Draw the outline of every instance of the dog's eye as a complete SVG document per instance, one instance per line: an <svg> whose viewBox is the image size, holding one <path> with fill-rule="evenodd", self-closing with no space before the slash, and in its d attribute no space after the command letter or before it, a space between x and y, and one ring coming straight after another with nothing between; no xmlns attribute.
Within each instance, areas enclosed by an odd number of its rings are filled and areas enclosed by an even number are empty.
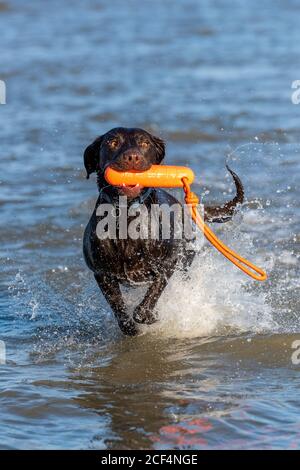
<svg viewBox="0 0 300 470"><path fill-rule="evenodd" d="M148 148L150 144L149 141L143 140L145 141L141 141L140 144L140 146L143 148Z"/></svg>
<svg viewBox="0 0 300 470"><path fill-rule="evenodd" d="M119 141L117 139L113 139L109 141L108 140L108 145L111 149L115 149L118 148L119 144Z"/></svg>

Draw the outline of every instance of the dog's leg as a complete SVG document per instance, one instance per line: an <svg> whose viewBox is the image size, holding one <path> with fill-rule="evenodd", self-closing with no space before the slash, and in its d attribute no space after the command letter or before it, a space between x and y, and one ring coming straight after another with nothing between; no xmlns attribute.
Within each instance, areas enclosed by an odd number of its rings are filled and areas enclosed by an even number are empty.
<svg viewBox="0 0 300 470"><path fill-rule="evenodd" d="M157 319L157 318L153 310L154 310L156 304L168 282L170 275L158 275L152 283L148 289L143 300L135 309L133 313L133 317L135 321L139 323L150 324L154 323Z"/></svg>
<svg viewBox="0 0 300 470"><path fill-rule="evenodd" d="M126 310L119 284L116 279L111 276L107 274L99 273L95 274L95 278L106 300L112 309L115 315L118 322L120 328L124 334L130 336L136 336L139 332L138 326L135 323L130 317Z"/></svg>
<svg viewBox="0 0 300 470"><path fill-rule="evenodd" d="M154 310L157 303L163 291L167 285L170 278L176 269L176 262L174 265L168 269L168 271L162 274L158 274L148 289L141 303L134 309L133 316L134 320L138 323L151 324L157 321L157 317ZM195 256L195 251L190 251L185 253L183 264L181 267L182 272L186 275L190 266L192 263Z"/></svg>

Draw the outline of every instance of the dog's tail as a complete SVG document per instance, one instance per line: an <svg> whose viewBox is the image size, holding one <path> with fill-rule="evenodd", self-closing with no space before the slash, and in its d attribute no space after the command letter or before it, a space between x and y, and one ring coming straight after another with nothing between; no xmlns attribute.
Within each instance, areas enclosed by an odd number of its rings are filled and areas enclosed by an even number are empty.
<svg viewBox="0 0 300 470"><path fill-rule="evenodd" d="M231 220L238 205L241 205L244 201L244 188L242 183L240 179L237 174L226 165L227 170L229 171L232 176L235 183L236 189L236 196L230 201L221 206L217 206L207 207L204 208L204 218L206 222L219 223L223 223Z"/></svg>

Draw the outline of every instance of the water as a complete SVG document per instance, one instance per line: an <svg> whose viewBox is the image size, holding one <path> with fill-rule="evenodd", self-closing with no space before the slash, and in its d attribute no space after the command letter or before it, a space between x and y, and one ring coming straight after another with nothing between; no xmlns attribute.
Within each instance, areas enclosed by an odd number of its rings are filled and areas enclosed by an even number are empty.
<svg viewBox="0 0 300 470"><path fill-rule="evenodd" d="M299 365L292 364L293 342L300 339L299 292L299 146L298 128L300 107L291 103L291 82L299 78L299 3L294 1L237 2L181 1L54 1L50 2L14 0L0 3L1 39L1 78L7 85L7 105L0 105L1 131L0 177L1 243L0 339L6 342L7 359L1 370L0 448L187 449L218 448L299 448ZM261 286L245 277L208 245L199 254L186 281L175 275L159 302L160 322L135 339L122 337L82 258L82 233L96 198L96 180L85 181L81 153L94 137L117 125L144 127L167 139L167 163L188 164L197 173L196 191L207 201L223 201L232 196L233 187L225 171L226 159L242 178L246 187L247 201L233 222L214 229L225 242L269 271L269 280Z"/></svg>

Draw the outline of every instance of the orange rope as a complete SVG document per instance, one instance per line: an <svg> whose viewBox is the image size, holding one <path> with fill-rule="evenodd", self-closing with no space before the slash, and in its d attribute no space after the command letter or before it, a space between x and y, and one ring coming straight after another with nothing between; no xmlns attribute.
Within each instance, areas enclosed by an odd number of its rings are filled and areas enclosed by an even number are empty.
<svg viewBox="0 0 300 470"><path fill-rule="evenodd" d="M254 279L259 281L263 281L267 279L267 275L265 271L261 269L232 250L223 243L204 222L197 210L197 206L199 202L197 195L191 191L189 182L187 178L183 177L182 179L184 192L185 192L185 202L189 207L191 214L192 218L194 221L202 231L209 242L229 260L240 269L245 273Z"/></svg>

